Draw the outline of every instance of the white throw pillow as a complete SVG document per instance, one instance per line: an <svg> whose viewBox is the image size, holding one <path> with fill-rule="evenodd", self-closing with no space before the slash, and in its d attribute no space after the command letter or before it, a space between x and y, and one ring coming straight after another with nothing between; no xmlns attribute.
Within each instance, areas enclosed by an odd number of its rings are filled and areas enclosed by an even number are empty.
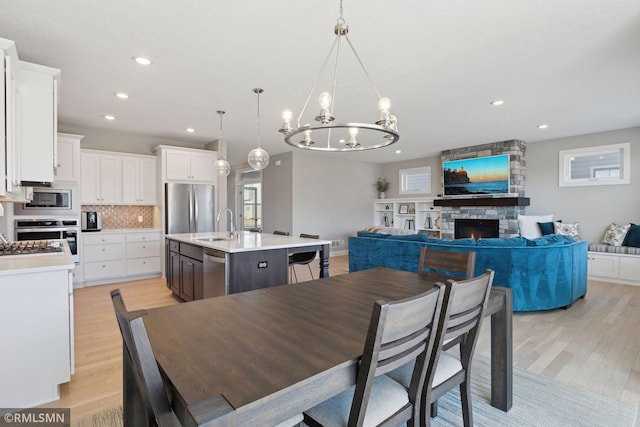
<svg viewBox="0 0 640 427"><path fill-rule="evenodd" d="M611 223L605 232L604 237L602 243L611 245L616 246L622 246L624 240L629 229L632 224L618 225L614 224L616 223Z"/></svg>
<svg viewBox="0 0 640 427"><path fill-rule="evenodd" d="M579 222L573 223L566 223L554 222L554 234L573 236L576 241L581 239L579 232Z"/></svg>
<svg viewBox="0 0 640 427"><path fill-rule="evenodd" d="M518 219L520 234L520 236L530 239L541 237L542 235L541 231L538 225L538 222L544 223L553 221L553 214L548 215L541 215L537 216L525 215L518 215Z"/></svg>

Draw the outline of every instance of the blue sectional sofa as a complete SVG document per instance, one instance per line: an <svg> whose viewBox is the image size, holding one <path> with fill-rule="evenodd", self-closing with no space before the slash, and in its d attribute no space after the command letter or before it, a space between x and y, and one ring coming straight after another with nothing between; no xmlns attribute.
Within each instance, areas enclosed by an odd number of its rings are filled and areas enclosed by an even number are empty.
<svg viewBox="0 0 640 427"><path fill-rule="evenodd" d="M357 237L349 237L349 268L351 272L382 266L395 269L417 272L420 251L423 246L441 250L466 252L476 251L475 275L481 274L487 268L495 270L494 285L511 288L513 292L513 311L525 311L546 310L569 306L576 300L586 294L587 286L587 241L575 241L572 237L553 234L530 240L520 237L504 239L482 239L477 242L473 239L446 240L434 238L421 234L398 236L377 233L359 232Z"/></svg>

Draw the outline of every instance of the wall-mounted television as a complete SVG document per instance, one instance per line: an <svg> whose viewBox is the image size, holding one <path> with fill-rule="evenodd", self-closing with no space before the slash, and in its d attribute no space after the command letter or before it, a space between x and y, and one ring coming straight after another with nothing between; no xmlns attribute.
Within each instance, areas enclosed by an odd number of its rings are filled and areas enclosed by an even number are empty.
<svg viewBox="0 0 640 427"><path fill-rule="evenodd" d="M480 157L458 160L444 161L443 166L444 184L443 195L451 197L492 195L499 194L509 194L510 172L510 156L506 154L496 156Z"/></svg>

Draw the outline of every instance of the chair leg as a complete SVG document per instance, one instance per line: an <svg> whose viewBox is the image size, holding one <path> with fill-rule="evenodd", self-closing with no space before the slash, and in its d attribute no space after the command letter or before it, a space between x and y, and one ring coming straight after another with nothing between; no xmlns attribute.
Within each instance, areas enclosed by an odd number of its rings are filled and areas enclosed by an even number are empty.
<svg viewBox="0 0 640 427"><path fill-rule="evenodd" d="M309 262L307 265L308 266L312 281L313 279L314 281L314 278L310 264Z"/></svg>
<svg viewBox="0 0 640 427"><path fill-rule="evenodd" d="M433 418L437 417L438 409L438 401L437 399L433 401L430 406L430 417Z"/></svg>
<svg viewBox="0 0 640 427"><path fill-rule="evenodd" d="M295 266L293 263L291 266L292 272L293 270L293 275L295 279L295 283L298 283L297 275L296 273Z"/></svg>
<svg viewBox="0 0 640 427"><path fill-rule="evenodd" d="M471 400L471 389L470 385L467 380L460 384L460 391L462 411L463 415L464 427L472 427L473 425L472 413Z"/></svg>

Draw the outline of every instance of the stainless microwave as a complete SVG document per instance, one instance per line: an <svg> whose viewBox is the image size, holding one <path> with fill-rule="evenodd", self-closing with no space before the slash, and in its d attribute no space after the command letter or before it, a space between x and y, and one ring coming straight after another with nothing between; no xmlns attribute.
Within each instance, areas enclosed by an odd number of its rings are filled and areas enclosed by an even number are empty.
<svg viewBox="0 0 640 427"><path fill-rule="evenodd" d="M31 196L31 201L22 205L22 210L28 212L39 210L43 210L48 211L52 210L59 211L63 211L67 210L71 211L73 207L72 202L72 191L69 189L43 188L33 188L33 192Z"/></svg>

